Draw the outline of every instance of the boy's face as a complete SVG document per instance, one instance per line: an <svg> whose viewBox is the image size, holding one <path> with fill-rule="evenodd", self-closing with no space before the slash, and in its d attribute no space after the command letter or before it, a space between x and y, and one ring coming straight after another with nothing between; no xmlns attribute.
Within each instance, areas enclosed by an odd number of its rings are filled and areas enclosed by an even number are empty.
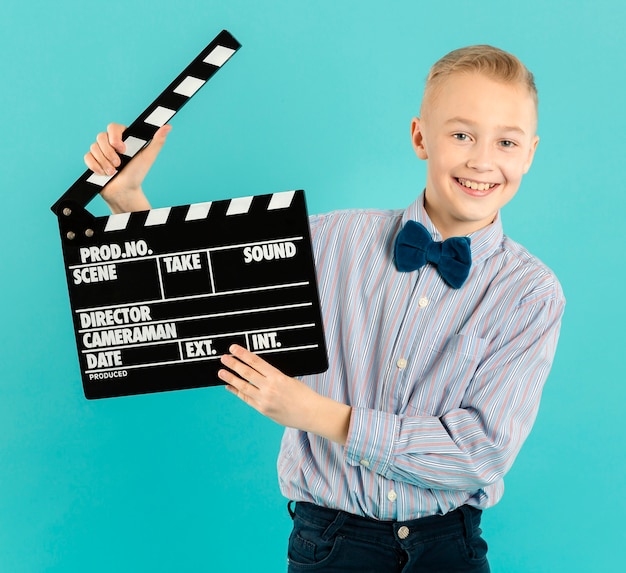
<svg viewBox="0 0 626 573"><path fill-rule="evenodd" d="M522 177L530 167L538 141L536 130L537 115L534 101L525 85L499 83L479 73L451 75L437 88L434 94L428 94L422 107L422 118L415 118L412 123L412 140L417 156L428 161L425 205L428 214L444 238L469 234L490 224L500 208L513 198L519 187Z"/></svg>

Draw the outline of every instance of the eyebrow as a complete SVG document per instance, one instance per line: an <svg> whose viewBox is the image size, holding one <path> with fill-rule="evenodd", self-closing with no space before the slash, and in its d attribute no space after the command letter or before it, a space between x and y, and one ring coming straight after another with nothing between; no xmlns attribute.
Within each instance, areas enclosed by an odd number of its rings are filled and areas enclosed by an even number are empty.
<svg viewBox="0 0 626 573"><path fill-rule="evenodd" d="M445 124L452 124L459 123L467 125L471 127L475 127L479 124L471 120L465 118L459 117L453 117L445 122ZM521 127L517 126L497 126L498 130L506 132L515 132L525 136L526 133Z"/></svg>

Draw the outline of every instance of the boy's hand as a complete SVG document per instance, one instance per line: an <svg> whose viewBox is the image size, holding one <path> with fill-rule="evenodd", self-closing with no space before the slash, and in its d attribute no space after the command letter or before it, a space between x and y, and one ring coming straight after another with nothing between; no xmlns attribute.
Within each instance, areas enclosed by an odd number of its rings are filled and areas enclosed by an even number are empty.
<svg viewBox="0 0 626 573"><path fill-rule="evenodd" d="M229 347L232 354L223 356L221 362L232 371L222 370L218 372L219 377L228 384L226 388L258 411L281 425L311 432L344 445L347 439L351 413L351 407L320 395L299 380L287 376L253 353L238 345Z"/></svg>
<svg viewBox="0 0 626 573"><path fill-rule="evenodd" d="M101 195L114 213L134 211L149 209L150 205L142 190L142 182L154 162L165 142L167 135L171 129L171 125L164 125L156 132L151 142L133 158L120 174L112 180L103 188ZM114 123L107 125L107 131L99 133L89 152L83 157L88 168L98 175L113 175L121 164L119 154L124 152L126 147L121 137L126 126Z"/></svg>

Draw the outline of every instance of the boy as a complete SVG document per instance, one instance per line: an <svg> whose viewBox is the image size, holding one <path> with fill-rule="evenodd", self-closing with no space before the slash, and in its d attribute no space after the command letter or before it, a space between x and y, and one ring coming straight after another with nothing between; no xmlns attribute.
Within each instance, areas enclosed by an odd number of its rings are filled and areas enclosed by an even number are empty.
<svg viewBox="0 0 626 573"><path fill-rule="evenodd" d="M286 428L278 464L282 493L297 504L288 506L295 525L289 541L289 571L488 572L486 549L479 526L481 510L497 503L503 494L503 476L511 466L534 421L542 389L555 353L564 301L559 283L548 268L503 234L499 211L515 194L533 159L537 144L537 95L532 74L512 55L490 46L473 46L451 52L434 65L427 79L420 116L411 122L412 144L418 157L427 161L426 190L405 210L350 210L310 218L330 364L327 372L300 380L289 378L246 349L233 345L219 374L229 391ZM102 191L113 212L150 208L140 185L170 131L167 126L158 131L151 145ZM111 124L84 159L95 173L111 173L119 163L122 126Z"/></svg>

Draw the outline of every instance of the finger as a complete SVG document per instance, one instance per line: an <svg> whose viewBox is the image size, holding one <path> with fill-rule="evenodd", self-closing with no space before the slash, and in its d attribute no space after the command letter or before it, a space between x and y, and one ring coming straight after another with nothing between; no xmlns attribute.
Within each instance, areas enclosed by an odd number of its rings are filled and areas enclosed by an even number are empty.
<svg viewBox="0 0 626 573"><path fill-rule="evenodd" d="M100 145L96 140L90 147L90 151L83 157L88 168L100 175L110 175L114 174L116 169L112 162L107 157L102 150Z"/></svg>
<svg viewBox="0 0 626 573"><path fill-rule="evenodd" d="M108 143L119 153L124 153L126 150L126 146L122 139L122 135L126 128L124 125L116 123L108 123L107 128Z"/></svg>
<svg viewBox="0 0 626 573"><path fill-rule="evenodd" d="M249 404L253 406L254 398L259 391L255 386L242 379L232 372L224 369L218 370L218 377L227 384L226 388L230 391Z"/></svg>
<svg viewBox="0 0 626 573"><path fill-rule="evenodd" d="M239 390L242 390L251 385L247 381L241 378L231 371L224 369L220 369L218 372L218 377L229 385Z"/></svg>
<svg viewBox="0 0 626 573"><path fill-rule="evenodd" d="M245 363L234 357L229 355L224 355L221 359L222 364L238 375L246 384L251 384L256 387L259 387L263 382L264 376L249 366Z"/></svg>
<svg viewBox="0 0 626 573"><path fill-rule="evenodd" d="M115 168L119 167L121 160L115 147L111 144L109 132L102 132L97 135L96 144L107 162Z"/></svg>
<svg viewBox="0 0 626 573"><path fill-rule="evenodd" d="M86 165L90 170L99 175L106 175L105 171L92 154L91 150L85 154L83 159Z"/></svg>
<svg viewBox="0 0 626 573"><path fill-rule="evenodd" d="M248 365L257 372L266 377L279 373L279 371L262 358L243 347L235 344L230 346L229 350L234 357Z"/></svg>
<svg viewBox="0 0 626 573"><path fill-rule="evenodd" d="M250 406L256 409L250 397L235 387L231 385L225 385L225 389L236 396L241 400Z"/></svg>

